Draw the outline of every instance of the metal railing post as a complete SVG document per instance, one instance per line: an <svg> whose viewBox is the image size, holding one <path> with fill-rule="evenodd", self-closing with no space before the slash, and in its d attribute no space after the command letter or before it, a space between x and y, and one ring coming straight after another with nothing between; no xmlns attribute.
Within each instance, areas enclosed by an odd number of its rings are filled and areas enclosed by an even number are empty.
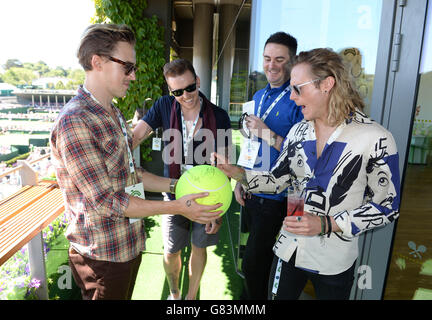
<svg viewBox="0 0 432 320"><path fill-rule="evenodd" d="M40 300L48 300L48 289L46 275L46 270L44 252L43 242L42 235L42 231L33 238L33 239L28 242L29 261L30 267L30 271L31 279L36 279L40 281L40 286L36 290L36 294Z"/></svg>

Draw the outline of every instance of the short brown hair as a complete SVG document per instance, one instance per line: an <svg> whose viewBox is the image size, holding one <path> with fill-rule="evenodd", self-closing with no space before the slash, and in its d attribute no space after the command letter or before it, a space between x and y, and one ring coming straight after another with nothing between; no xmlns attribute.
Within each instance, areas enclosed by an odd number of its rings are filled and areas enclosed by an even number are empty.
<svg viewBox="0 0 432 320"><path fill-rule="evenodd" d="M285 46L288 48L290 61L292 61L296 54L297 50L297 42L296 38L295 38L289 34L284 32L277 32L273 34L266 40L264 47L265 48L268 43L273 43Z"/></svg>
<svg viewBox="0 0 432 320"><path fill-rule="evenodd" d="M193 66L191 62L185 59L177 59L172 61L165 64L163 68L163 73L166 80L169 77L175 77L181 75L182 75L187 71L189 70L196 79L196 74Z"/></svg>
<svg viewBox="0 0 432 320"><path fill-rule="evenodd" d="M95 24L88 27L82 35L80 44L77 52L77 56L81 65L84 69L86 71L92 70L91 61L93 55L106 56L110 56L118 42L124 41L134 46L136 42L135 36L132 30L127 25L107 24Z"/></svg>
<svg viewBox="0 0 432 320"><path fill-rule="evenodd" d="M330 91L329 110L328 122L333 125L337 125L350 118L357 108L363 111L364 107L364 103L353 82L353 80L343 62L342 57L330 49L319 48L308 51L300 52L294 60L293 67L303 63L309 65L312 75L321 80L314 83L317 88L320 82L329 76L335 78L335 83L333 87Z"/></svg>

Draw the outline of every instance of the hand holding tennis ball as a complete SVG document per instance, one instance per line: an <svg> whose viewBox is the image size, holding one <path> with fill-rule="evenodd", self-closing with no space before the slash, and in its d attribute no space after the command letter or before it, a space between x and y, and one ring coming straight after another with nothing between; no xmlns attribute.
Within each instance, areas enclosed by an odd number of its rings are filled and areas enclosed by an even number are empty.
<svg viewBox="0 0 432 320"><path fill-rule="evenodd" d="M198 198L195 200L198 204L209 205L215 205L222 202L222 206L216 210L218 211L222 211L221 216L227 211L230 206L232 198L232 191L230 182L225 174L221 170L216 167L205 165L200 165L194 167L183 173L177 183L175 192L177 200L186 195L208 192L210 194L206 197Z"/></svg>
<svg viewBox="0 0 432 320"><path fill-rule="evenodd" d="M172 202L176 211L184 216L190 220L203 224L207 224L212 222L219 217L222 212L219 208L223 205L220 203L210 206L197 203L197 200L204 197L206 197L210 194L207 192L185 195L175 201Z"/></svg>

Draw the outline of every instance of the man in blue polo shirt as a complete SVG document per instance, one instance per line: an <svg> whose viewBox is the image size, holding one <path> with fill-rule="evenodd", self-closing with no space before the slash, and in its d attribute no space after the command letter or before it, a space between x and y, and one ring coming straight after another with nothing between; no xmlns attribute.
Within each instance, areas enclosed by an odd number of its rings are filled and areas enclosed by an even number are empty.
<svg viewBox="0 0 432 320"><path fill-rule="evenodd" d="M254 115L246 116L246 125L250 132L257 137L260 144L257 158L253 170L269 171L272 164L278 157L284 138L293 125L303 119L300 107L296 105L294 101L290 100L289 82L291 62L297 51L297 40L285 32L277 32L269 37L265 43L263 67L268 83L266 87L256 92L253 98L255 105ZM255 300L260 299L267 300L268 282L273 256L272 248L286 213L286 197L283 193L275 195L256 194L246 195L241 185L237 183L235 190L235 196L240 205L244 206L242 213L249 235L243 257L242 268L245 278L245 290L242 294L242 298Z"/></svg>
<svg viewBox="0 0 432 320"><path fill-rule="evenodd" d="M164 76L172 95L167 95L158 99L142 120L140 120L134 130L133 144L134 148L153 131L160 127L164 129L164 175L173 179L174 183L184 171L195 165L204 164L210 164L210 154L214 151L227 153L231 143L230 119L226 111L214 105L199 91L200 81L191 63L184 59L178 59L167 63L164 67ZM206 247L216 245L218 241L218 231L221 226L222 218L217 219L206 225L193 222L181 215L164 215L162 222L164 249L164 267L170 289L169 300L177 300L182 298L179 289L179 277L182 264L181 259L181 250L189 244L190 232L192 233L191 240L192 246L189 264L189 287L184 299L189 300L195 299L206 263L207 257ZM174 200L174 194L168 194L169 200Z"/></svg>

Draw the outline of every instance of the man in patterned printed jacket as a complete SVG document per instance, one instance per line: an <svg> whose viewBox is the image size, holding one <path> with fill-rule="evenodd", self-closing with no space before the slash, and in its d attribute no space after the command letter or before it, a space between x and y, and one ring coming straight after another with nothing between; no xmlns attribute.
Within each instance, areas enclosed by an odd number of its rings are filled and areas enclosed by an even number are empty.
<svg viewBox="0 0 432 320"><path fill-rule="evenodd" d="M302 109L304 120L293 126L284 141L283 148L278 159L270 171L264 172L244 170L234 166L222 163L225 159L217 155L219 167L228 175L240 181L250 192L279 193L289 185L297 185L304 193L304 216L286 216L273 250L275 255L269 280L269 299L298 299L308 279L312 282L318 299L348 299L353 284L355 263L358 256L358 235L374 228L383 226L394 221L399 215L400 192L399 161L395 142L391 133L362 113L364 104L352 83L339 55L328 49L315 49L307 52L302 52L296 57L291 74L291 97Z"/></svg>

